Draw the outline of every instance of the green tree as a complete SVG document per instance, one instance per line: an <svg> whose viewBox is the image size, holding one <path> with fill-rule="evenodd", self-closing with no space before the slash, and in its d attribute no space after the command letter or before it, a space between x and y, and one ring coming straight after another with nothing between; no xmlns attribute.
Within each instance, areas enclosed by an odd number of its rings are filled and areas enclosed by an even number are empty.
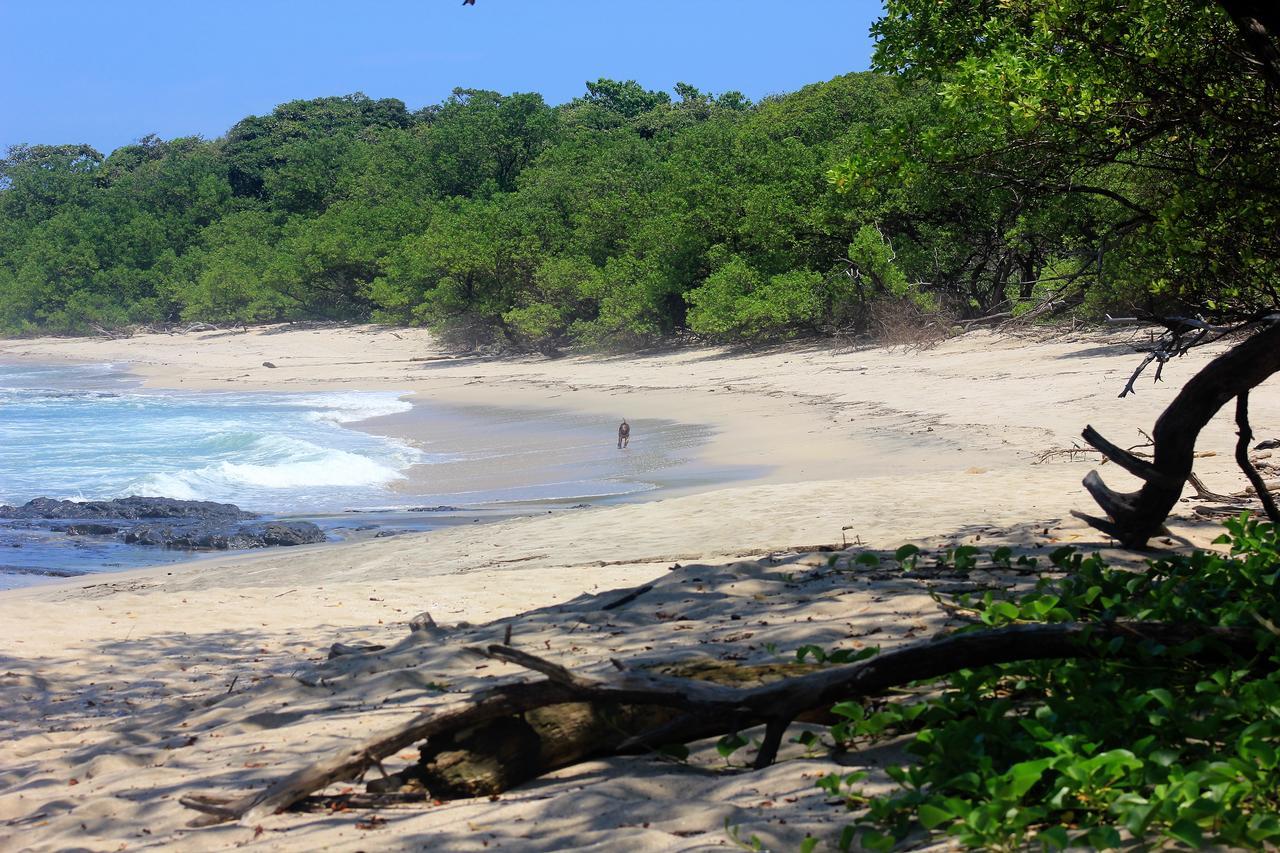
<svg viewBox="0 0 1280 853"><path fill-rule="evenodd" d="M200 246L191 253L187 279L175 283L173 297L180 305L182 319L216 322L246 323L280 319L296 306L296 301L270 284L268 272L276 256L280 230L270 215L262 211L246 211L225 216L202 233Z"/></svg>
<svg viewBox="0 0 1280 853"><path fill-rule="evenodd" d="M1095 0L1055 3L927 3L922 0L891 0L877 29L879 68L938 89L943 113L923 151L930 167L976 176L1035 205L1073 196L1099 201L1093 216L1075 218L1075 236L1105 254L1103 272L1128 300L1140 293L1147 308L1249 311L1275 302L1274 284L1280 261L1280 181L1276 86L1265 78L1266 62L1254 54L1227 10L1237 4L1214 5L1192 0L1144 0L1123 9ZM856 181L858 168L837 169L836 180Z"/></svg>
<svg viewBox="0 0 1280 853"><path fill-rule="evenodd" d="M233 189L240 196L263 197L268 172L283 165L287 159L285 148L289 143L354 138L365 132L409 127L414 121L398 99L373 100L360 92L344 96L292 101L276 107L269 116L248 116L231 128L222 143L222 153Z"/></svg>
<svg viewBox="0 0 1280 853"><path fill-rule="evenodd" d="M514 191L519 174L553 140L557 125L554 113L537 94L516 94L505 96L489 90L455 89L447 101L428 118L429 131L426 137L426 156L439 196L487 197L495 193Z"/></svg>
<svg viewBox="0 0 1280 853"><path fill-rule="evenodd" d="M819 316L821 305L821 276L808 270L798 270L766 278L739 257L735 256L728 259L687 295L691 308L688 318L690 330L716 338L759 340L783 336L812 329Z"/></svg>
<svg viewBox="0 0 1280 853"><path fill-rule="evenodd" d="M671 103L671 98L666 92L646 90L634 80L622 82L600 77L597 81L586 83L588 93L581 101L597 106L626 120L634 119L642 114Z"/></svg>
<svg viewBox="0 0 1280 853"><path fill-rule="evenodd" d="M39 221L52 216L66 205L84 205L91 198L96 170L103 160L103 155L88 145L36 145L19 144L10 147L0 162L0 211L4 216Z"/></svg>

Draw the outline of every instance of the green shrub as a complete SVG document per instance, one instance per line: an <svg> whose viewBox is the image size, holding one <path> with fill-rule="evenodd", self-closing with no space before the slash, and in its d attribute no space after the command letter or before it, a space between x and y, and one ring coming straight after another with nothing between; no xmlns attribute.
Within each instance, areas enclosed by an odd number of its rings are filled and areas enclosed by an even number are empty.
<svg viewBox="0 0 1280 853"><path fill-rule="evenodd" d="M691 307L687 318L689 326L694 332L722 339L776 337L813 326L821 309L819 291L823 277L809 270L797 270L766 278L740 257L734 256L717 269L698 287L688 293L686 299Z"/></svg>
<svg viewBox="0 0 1280 853"><path fill-rule="evenodd" d="M1186 627L1191 641L1169 648L1140 637L1094 640L1094 657L1022 662L960 671L941 683L939 697L912 704L888 703L873 711L851 702L835 707L846 719L833 733L843 741L859 742L910 733L916 764L889 769L900 790L885 797L863 797L856 777L829 776L821 785L863 812L840 840L840 847L891 848L911 836L948 834L970 847L1013 849L1030 844L1048 849L1118 847L1129 837L1143 842L1261 848L1280 844L1280 609L1280 554L1275 527L1243 517L1227 523L1230 555L1202 552L1153 561L1141 573L1108 567L1101 558L1060 548L1051 559L1068 574L1060 580L1044 580L1029 594L957 599L977 616L976 630L1016 623L1158 621ZM1194 628L1227 627L1251 632L1257 647L1245 656L1224 646Z"/></svg>

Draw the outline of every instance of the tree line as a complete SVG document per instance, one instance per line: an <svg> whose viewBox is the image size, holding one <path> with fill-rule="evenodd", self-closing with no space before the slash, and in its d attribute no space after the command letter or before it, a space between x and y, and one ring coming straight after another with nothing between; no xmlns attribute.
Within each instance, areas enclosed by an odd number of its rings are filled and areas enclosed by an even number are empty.
<svg viewBox="0 0 1280 853"><path fill-rule="evenodd" d="M444 103L410 113L399 100L352 95L286 103L264 116L249 116L217 140L147 136L106 156L85 145L13 145L0 163L0 330L11 335L195 321L242 323L304 319L345 319L433 325L456 343L550 350L570 344L637 346L680 332L729 341L863 329L878 299L905 301L921 310L973 315L1032 302L1039 280L1080 253L1048 214L1028 215L1007 197L951 182L951 173L915 158L892 164L916 123L937 117L941 101L928 89L871 72L848 75L754 104L736 92L714 95L680 83L673 96L628 82L599 79L573 102L551 108L537 95L457 89ZM891 172L850 190L849 157Z"/></svg>

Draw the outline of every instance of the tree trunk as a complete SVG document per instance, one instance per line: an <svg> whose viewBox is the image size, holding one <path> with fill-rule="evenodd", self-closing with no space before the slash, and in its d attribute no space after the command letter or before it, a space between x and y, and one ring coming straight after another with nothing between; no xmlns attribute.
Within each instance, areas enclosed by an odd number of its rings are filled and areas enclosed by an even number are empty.
<svg viewBox="0 0 1280 853"><path fill-rule="evenodd" d="M1106 486L1096 471L1089 472L1083 484L1110 518L1100 519L1077 512L1073 514L1120 541L1126 547L1141 548L1161 530L1192 471L1194 449L1198 434L1225 403L1257 386L1280 369L1280 323L1275 323L1254 334L1205 366L1186 385L1158 419L1153 430L1154 456L1149 463L1106 441L1090 425L1082 434L1087 442L1129 472L1146 481L1138 492L1119 493Z"/></svg>

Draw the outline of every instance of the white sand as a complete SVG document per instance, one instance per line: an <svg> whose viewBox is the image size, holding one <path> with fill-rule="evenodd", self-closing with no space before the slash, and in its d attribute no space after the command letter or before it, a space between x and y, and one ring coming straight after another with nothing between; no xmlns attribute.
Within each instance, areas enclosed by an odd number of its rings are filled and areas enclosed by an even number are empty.
<svg viewBox="0 0 1280 853"><path fill-rule="evenodd" d="M516 644L586 668L608 658L713 656L765 661L805 643L900 642L942 624L923 579L872 580L854 571L828 572L826 554L803 556L813 546L849 542L890 549L906 541L1102 545L1104 540L1068 516L1069 509L1093 509L1078 482L1097 455L1035 464L1041 450L1071 446L1086 422L1120 445L1133 445L1207 353L1168 365L1166 382L1119 401L1115 396L1138 361L1123 335L1039 341L974 333L925 352L794 347L752 354L703 349L627 358L499 359L446 358L423 331L358 328L141 336L121 341L44 339L0 342L0 358L128 362L154 386L188 388L397 389L447 403L542 407L710 424L716 430L703 464L768 466L761 477L636 505L597 508L351 544L301 548L93 578L0 594L0 720L0 849L218 849L246 843L296 850L430 847L442 849L698 849L728 845L724 820L782 849L794 848L807 830L830 838L842 818L811 782L836 768L828 757L796 758L759 773L711 771L723 761L703 748L690 768L642 758L601 761L567 769L500 798L386 812L380 829L356 828L368 813L278 815L260 824L190 831L177 797L189 792L239 793L301 765L329 745L385 727L428 704L448 701L483 676L517 670L480 663L460 649L501 636L502 624L456 630L429 643L403 643L409 618L425 609L443 624L513 619ZM1202 435L1198 472L1219 493L1245 487L1232 462L1233 425L1225 412ZM292 675L314 671L332 641L402 643L376 658L377 674L343 659L326 669L329 688L308 687ZM656 579L659 587L605 620L588 601L560 610L551 605ZM1177 538L1203 543L1218 532L1182 504L1169 528ZM1264 387L1252 398L1255 432L1278 423L1280 396ZM1125 489L1130 478L1107 465L1107 481Z"/></svg>

